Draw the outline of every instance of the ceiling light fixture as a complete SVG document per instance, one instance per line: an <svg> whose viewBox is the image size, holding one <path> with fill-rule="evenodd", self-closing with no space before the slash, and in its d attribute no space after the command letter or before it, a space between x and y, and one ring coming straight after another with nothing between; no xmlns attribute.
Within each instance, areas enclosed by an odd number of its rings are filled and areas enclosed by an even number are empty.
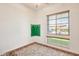
<svg viewBox="0 0 79 59"><path fill-rule="evenodd" d="M41 4L42 3L36 3L35 6L35 8L39 8Z"/></svg>

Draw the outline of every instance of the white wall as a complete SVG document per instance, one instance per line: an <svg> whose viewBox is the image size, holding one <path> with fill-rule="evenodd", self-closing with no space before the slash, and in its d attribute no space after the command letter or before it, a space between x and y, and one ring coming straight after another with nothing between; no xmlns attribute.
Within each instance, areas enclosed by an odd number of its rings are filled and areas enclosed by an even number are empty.
<svg viewBox="0 0 79 59"><path fill-rule="evenodd" d="M38 15L36 20L38 20L37 23L41 24L41 34L42 32L41 37L36 37L38 38L37 41L45 43L47 42L46 36L47 30L47 19L46 15L47 15L60 12L70 10L70 43L69 48L73 50L79 51L79 45L78 47L79 43L79 35L78 37L79 33L79 26L78 28L79 22L79 14L78 16L79 12L79 4L54 4L54 5L47 7L38 11L37 14Z"/></svg>
<svg viewBox="0 0 79 59"><path fill-rule="evenodd" d="M26 8L20 4L0 4L0 53L3 53L12 49L14 49L27 44L27 42L28 44L31 39L30 38L30 27L31 19L32 21L35 17L34 13L35 14L32 10L31 10L28 8Z"/></svg>

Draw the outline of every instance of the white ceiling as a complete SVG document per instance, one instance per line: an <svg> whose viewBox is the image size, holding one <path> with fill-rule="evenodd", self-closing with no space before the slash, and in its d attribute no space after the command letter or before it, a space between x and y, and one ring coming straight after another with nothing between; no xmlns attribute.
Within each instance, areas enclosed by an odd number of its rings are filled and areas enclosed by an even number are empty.
<svg viewBox="0 0 79 59"><path fill-rule="evenodd" d="M53 5L53 3L24 3L23 5L26 7L36 10L44 8L50 5ZM36 6L37 5L39 6Z"/></svg>

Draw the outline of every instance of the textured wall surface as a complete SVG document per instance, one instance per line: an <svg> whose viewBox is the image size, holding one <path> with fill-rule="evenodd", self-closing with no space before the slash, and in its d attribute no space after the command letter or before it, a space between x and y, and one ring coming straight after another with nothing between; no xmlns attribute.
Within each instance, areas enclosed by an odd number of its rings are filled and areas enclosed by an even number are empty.
<svg viewBox="0 0 79 59"><path fill-rule="evenodd" d="M59 51L55 49L54 49L44 46L37 44L32 44L34 45L30 45L26 47L13 52L7 53L3 55L6 56L72 56L72 54L69 54L65 52Z"/></svg>

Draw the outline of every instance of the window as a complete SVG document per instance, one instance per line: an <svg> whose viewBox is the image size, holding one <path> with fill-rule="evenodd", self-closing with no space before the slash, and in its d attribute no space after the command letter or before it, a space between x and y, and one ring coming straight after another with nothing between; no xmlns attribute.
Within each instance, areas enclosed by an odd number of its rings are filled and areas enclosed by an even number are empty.
<svg viewBox="0 0 79 59"><path fill-rule="evenodd" d="M69 11L65 11L65 12L58 13L51 15L48 16L48 32L49 34L62 35L69 35Z"/></svg>

